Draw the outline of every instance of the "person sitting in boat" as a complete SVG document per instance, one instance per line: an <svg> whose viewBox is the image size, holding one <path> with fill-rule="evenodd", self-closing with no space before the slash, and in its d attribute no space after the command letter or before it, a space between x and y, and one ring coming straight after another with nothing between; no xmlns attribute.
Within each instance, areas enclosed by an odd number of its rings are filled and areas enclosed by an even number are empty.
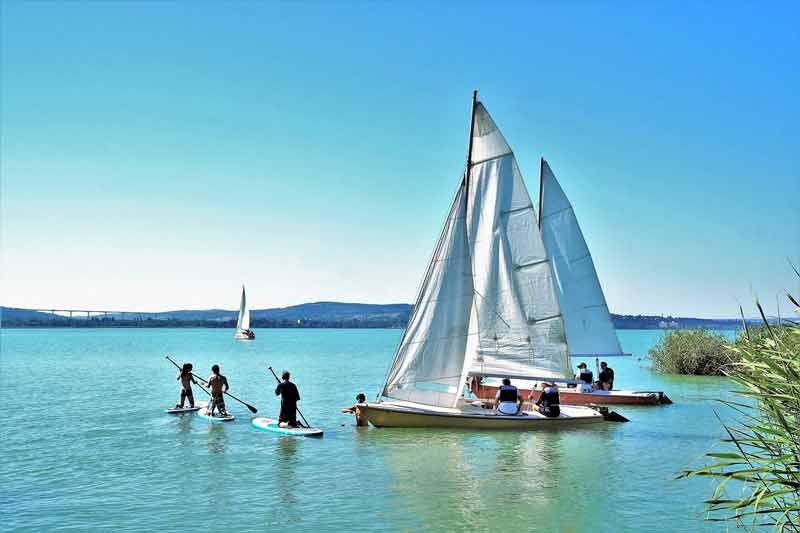
<svg viewBox="0 0 800 533"><path fill-rule="evenodd" d="M502 381L502 385L498 390L496 394L496 402L495 409L502 414L511 415L519 414L522 398L517 388L511 384L510 378L504 378Z"/></svg>
<svg viewBox="0 0 800 533"><path fill-rule="evenodd" d="M208 415L213 417L215 408L218 411L220 416L224 417L228 416L225 405L223 392L228 390L229 386L227 378L221 374L219 365L215 364L212 367L212 375L207 379L210 390L210 399L206 411Z"/></svg>
<svg viewBox="0 0 800 533"><path fill-rule="evenodd" d="M255 337L255 333L251 330L249 329L245 331L246 336L250 339L254 339Z"/></svg>
<svg viewBox="0 0 800 533"><path fill-rule="evenodd" d="M604 361L600 363L600 370L598 382L599 387L601 390L610 391L613 389L614 376L614 372L612 368L608 367L607 363Z"/></svg>
<svg viewBox="0 0 800 533"><path fill-rule="evenodd" d="M175 408L183 409L184 407L185 400L188 399L190 408L194 408L194 401L193 392L191 387L191 383L198 384L192 375L193 364L189 363L184 363L180 371L178 372L176 380L180 380L182 386L180 396L180 403L176 404Z"/></svg>
<svg viewBox="0 0 800 533"><path fill-rule="evenodd" d="M576 380L580 382L577 386L579 392L593 392L592 382L593 384L593 373L588 368L585 362L578 363L578 370L574 376Z"/></svg>
<svg viewBox="0 0 800 533"><path fill-rule="evenodd" d="M283 371L282 376L283 381L279 383L275 390L275 394L281 396L281 407L278 421L280 427L290 427L294 428L298 427L297 416L297 403L300 399L299 392L295 384L289 381L290 375L289 371Z"/></svg>
<svg viewBox="0 0 800 533"><path fill-rule="evenodd" d="M365 395L363 393L359 393L356 397L357 403L351 407L343 408L342 411L344 413L354 413L356 420L356 427L368 427L368 420L362 408L365 405L366 399Z"/></svg>
<svg viewBox="0 0 800 533"><path fill-rule="evenodd" d="M554 383L543 383L543 390L536 404L540 413L547 417L558 417L560 414L560 404L558 388Z"/></svg>

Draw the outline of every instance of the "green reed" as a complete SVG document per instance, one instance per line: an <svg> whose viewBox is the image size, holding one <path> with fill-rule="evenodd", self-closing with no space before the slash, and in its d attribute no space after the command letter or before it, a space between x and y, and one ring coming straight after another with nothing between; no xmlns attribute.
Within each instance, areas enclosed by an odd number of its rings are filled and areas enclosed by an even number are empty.
<svg viewBox="0 0 800 533"><path fill-rule="evenodd" d="M707 500L708 520L721 521L731 520L756 526L773 526L780 531L800 531L800 328L796 322L787 321L777 325L769 325L761 307L757 304L764 325L755 330L746 328L741 336L728 348L734 356L723 372L740 386L735 392L739 401L719 400L734 411L734 422L722 424L728 437L723 439L731 452L705 454L715 462L699 469L683 471L678 477L709 476L718 481L711 499ZM789 299L800 313L800 304L789 294ZM726 496L736 486L736 497Z"/></svg>

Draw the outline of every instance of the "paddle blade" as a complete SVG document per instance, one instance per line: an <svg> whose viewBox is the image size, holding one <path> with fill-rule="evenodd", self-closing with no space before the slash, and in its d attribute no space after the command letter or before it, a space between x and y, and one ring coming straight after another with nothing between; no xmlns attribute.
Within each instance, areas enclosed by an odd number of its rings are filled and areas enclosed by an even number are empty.
<svg viewBox="0 0 800 533"><path fill-rule="evenodd" d="M253 406L248 404L247 407L253 414L257 413L257 409Z"/></svg>

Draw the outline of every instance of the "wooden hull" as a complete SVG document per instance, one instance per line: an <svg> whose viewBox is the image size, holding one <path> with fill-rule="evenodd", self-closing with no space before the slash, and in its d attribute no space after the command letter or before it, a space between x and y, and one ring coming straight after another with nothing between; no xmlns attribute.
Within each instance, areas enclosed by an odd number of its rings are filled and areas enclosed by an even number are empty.
<svg viewBox="0 0 800 533"><path fill-rule="evenodd" d="M560 388L559 395L561 404L572 405L649 405L670 404L673 402L662 392L616 391L596 391L592 393L583 393L575 390ZM473 394L482 399L494 399L498 388L490 385L479 385L471 387ZM539 397L542 391L519 389L525 399L531 398L534 403Z"/></svg>
<svg viewBox="0 0 800 533"><path fill-rule="evenodd" d="M480 430L528 430L551 429L602 422L604 418L601 414L589 408L563 406L561 415L557 418L547 418L537 412L527 412L523 415L514 416L498 415L491 410L478 408L458 410L454 409L421 408L409 407L407 402L383 402L374 404L367 404L362 408L371 424L376 427L419 428L450 428Z"/></svg>

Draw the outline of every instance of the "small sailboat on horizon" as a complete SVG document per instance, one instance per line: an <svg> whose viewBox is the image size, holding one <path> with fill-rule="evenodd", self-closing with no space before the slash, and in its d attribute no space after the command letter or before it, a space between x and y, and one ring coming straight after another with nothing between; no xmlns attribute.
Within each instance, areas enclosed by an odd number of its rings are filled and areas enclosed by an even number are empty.
<svg viewBox="0 0 800 533"><path fill-rule="evenodd" d="M247 303L245 289L243 284L242 289L239 312L236 329L234 335L234 339L239 340L251 340L255 339L255 333L250 328L250 312Z"/></svg>
<svg viewBox="0 0 800 533"><path fill-rule="evenodd" d="M590 407L562 405L559 417L548 417L534 410L509 415L487 408L485 403L465 398L466 380L477 372L488 372L514 379L545 380L564 376L569 370L569 351L549 258L536 220L534 208L512 151L475 92L473 98L467 164L418 293L413 311L377 401L362 407L371 424L377 427L437 427L479 429L538 429L605 421L604 414Z"/></svg>

